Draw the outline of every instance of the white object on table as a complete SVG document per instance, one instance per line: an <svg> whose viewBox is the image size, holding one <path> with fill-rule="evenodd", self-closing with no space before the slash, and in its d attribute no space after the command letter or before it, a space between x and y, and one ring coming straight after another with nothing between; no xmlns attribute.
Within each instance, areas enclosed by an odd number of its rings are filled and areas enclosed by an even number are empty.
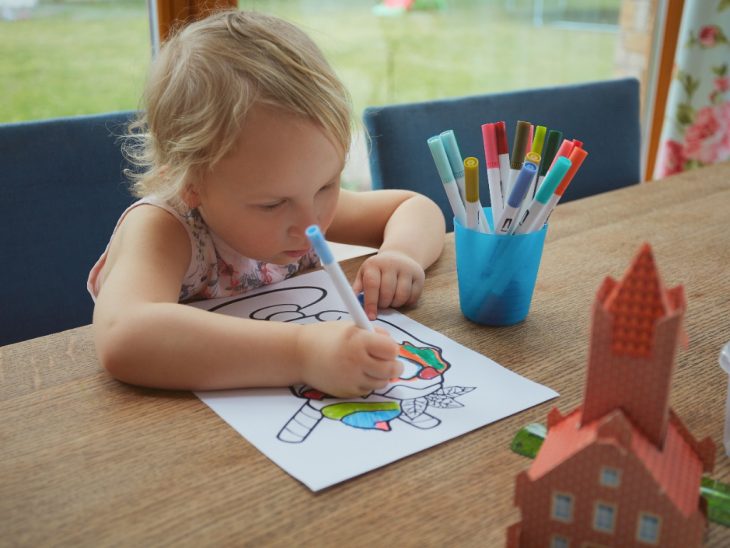
<svg viewBox="0 0 730 548"><path fill-rule="evenodd" d="M726 398L725 421L723 439L726 455L730 457L730 342L726 343L721 351L719 358L719 362L722 369L729 374L728 381L728 392Z"/></svg>

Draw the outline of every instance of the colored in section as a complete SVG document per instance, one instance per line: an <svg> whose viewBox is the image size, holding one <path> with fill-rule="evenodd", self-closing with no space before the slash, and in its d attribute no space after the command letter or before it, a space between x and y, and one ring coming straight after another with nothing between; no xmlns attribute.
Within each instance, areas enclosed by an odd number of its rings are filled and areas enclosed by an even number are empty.
<svg viewBox="0 0 730 548"><path fill-rule="evenodd" d="M400 406L398 402L342 402L326 406L321 411L324 416L330 419L341 421L349 426L364 429L391 430L387 422L401 415Z"/></svg>
<svg viewBox="0 0 730 548"><path fill-rule="evenodd" d="M440 350L432 347L418 347L409 342L405 341L399 346L399 357L406 359L420 366L421 368L416 377L422 379L430 379L442 374L450 367L449 362L445 361L442 356ZM405 381L410 379L401 379Z"/></svg>

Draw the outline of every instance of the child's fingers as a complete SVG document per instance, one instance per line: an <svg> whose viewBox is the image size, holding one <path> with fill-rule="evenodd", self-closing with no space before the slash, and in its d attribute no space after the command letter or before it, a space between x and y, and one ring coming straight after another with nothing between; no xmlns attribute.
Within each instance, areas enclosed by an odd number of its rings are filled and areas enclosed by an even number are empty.
<svg viewBox="0 0 730 548"><path fill-rule="evenodd" d="M414 305L418 300L423 291L425 280L425 276L420 276L413 279L411 287L411 293L406 305Z"/></svg>
<svg viewBox="0 0 730 548"><path fill-rule="evenodd" d="M353 291L357 294L361 293L363 289L362 284L362 269L360 269L357 274L355 280L352 285L352 287Z"/></svg>
<svg viewBox="0 0 730 548"><path fill-rule="evenodd" d="M403 366L399 361L395 360L393 361L388 361L372 362L364 366L363 371L365 376L374 382L380 381L384 381L383 385L377 387L381 387L391 379L399 377L403 371Z"/></svg>
<svg viewBox="0 0 730 548"><path fill-rule="evenodd" d="M396 293L399 280L397 272L392 270L390 271L382 272L378 291L379 295L378 300L378 308L384 308L389 307L393 303L394 297Z"/></svg>
<svg viewBox="0 0 730 548"><path fill-rule="evenodd" d="M412 296L415 286L413 277L409 274L401 273L397 281L397 285L392 300L391 306L395 307L399 307L409 302L412 298Z"/></svg>
<svg viewBox="0 0 730 548"><path fill-rule="evenodd" d="M369 319L373 320L377 318L377 309L379 294L380 280L381 274L379 269L375 268L366 268L362 274L362 290L364 293L364 309Z"/></svg>
<svg viewBox="0 0 730 548"><path fill-rule="evenodd" d="M376 332L381 336L369 338L366 348L368 355L376 360L384 361L383 360L389 361L396 360L398 353L398 346L387 331L381 327L376 327Z"/></svg>

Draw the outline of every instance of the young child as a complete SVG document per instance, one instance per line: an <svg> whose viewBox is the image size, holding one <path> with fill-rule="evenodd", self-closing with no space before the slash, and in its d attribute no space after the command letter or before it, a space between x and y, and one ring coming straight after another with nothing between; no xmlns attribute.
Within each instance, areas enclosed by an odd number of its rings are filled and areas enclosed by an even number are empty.
<svg viewBox="0 0 730 548"><path fill-rule="evenodd" d="M313 42L301 30L275 17L249 12L225 11L188 26L164 44L151 69L143 98L143 112L130 129L130 155L141 170L134 176L133 192L141 199L123 213L107 249L89 274L89 289L96 302L93 322L97 352L104 367L120 381L151 387L198 390L307 384L336 396L362 395L382 386L401 372L396 343L382 330L372 334L347 321L301 325L236 318L178 304L197 299L234 295L287 278L319 263L303 231L316 223L331 241L378 247L378 253L364 261L355 278L354 291L364 291L365 311L374 320L378 308L415 304L423 288L424 270L441 254L444 238L444 220L439 208L425 197L403 190L356 192L341 190L339 178L350 142L351 120L349 95Z"/></svg>

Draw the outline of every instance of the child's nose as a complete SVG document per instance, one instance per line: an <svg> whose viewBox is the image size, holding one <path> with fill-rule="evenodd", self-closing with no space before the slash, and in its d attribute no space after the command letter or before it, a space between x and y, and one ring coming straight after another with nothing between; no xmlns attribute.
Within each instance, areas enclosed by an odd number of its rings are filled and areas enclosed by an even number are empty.
<svg viewBox="0 0 730 548"><path fill-rule="evenodd" d="M309 205L305 205L298 208L296 212L296 219L294 219L294 225L292 228L297 235L303 235L305 229L314 224L318 224L319 219L318 218L317 211L313 204Z"/></svg>

